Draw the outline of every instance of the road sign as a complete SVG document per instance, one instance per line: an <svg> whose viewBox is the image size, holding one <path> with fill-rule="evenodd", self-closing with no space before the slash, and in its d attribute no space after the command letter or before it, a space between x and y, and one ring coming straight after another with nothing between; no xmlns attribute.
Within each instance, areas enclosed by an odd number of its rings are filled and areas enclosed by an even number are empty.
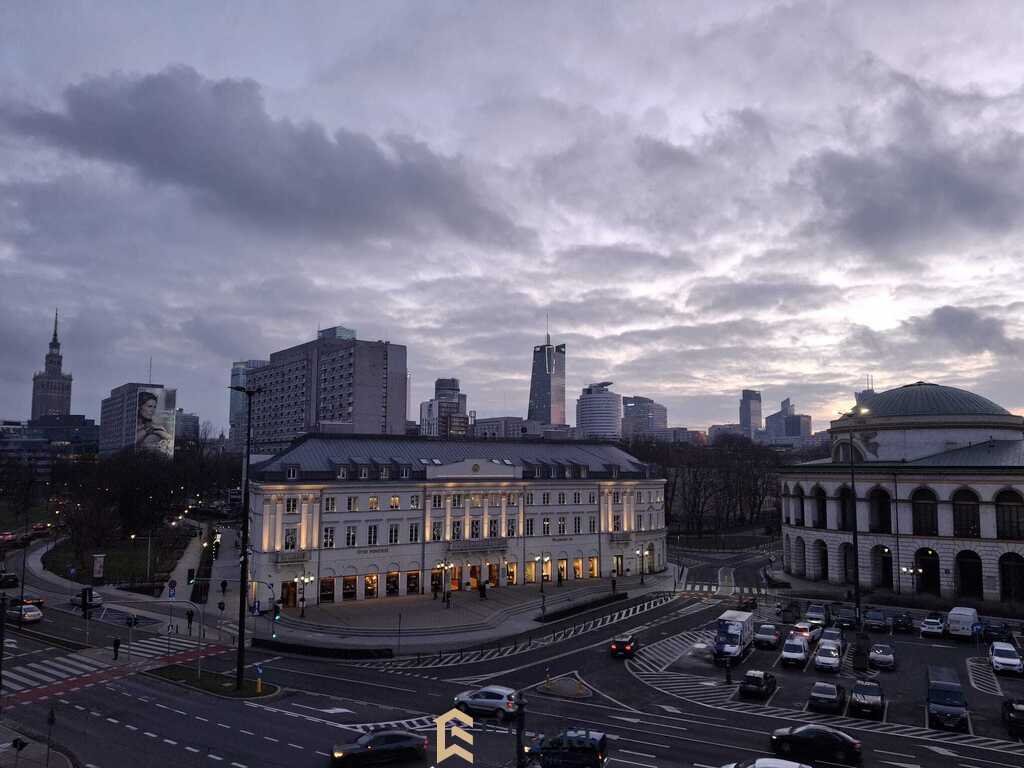
<svg viewBox="0 0 1024 768"><path fill-rule="evenodd" d="M257 675L261 677L263 673L263 669L261 664L257 664L256 669Z"/></svg>
<svg viewBox="0 0 1024 768"><path fill-rule="evenodd" d="M68 574L69 578L73 579L75 577L76 573L76 568L72 566L68 566Z"/></svg>
<svg viewBox="0 0 1024 768"><path fill-rule="evenodd" d="M176 599L176 590L175 586L169 586L168 591L168 598L172 600ZM171 584L175 583L172 580Z"/></svg>

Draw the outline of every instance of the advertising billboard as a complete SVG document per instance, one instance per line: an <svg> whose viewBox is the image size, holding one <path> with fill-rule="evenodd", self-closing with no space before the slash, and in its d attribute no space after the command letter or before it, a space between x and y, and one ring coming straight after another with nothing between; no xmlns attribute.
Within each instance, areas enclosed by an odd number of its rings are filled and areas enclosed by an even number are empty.
<svg viewBox="0 0 1024 768"><path fill-rule="evenodd" d="M136 450L147 450L159 452L172 459L174 453L176 390L151 387L153 388L139 388L137 396L136 437L135 444Z"/></svg>

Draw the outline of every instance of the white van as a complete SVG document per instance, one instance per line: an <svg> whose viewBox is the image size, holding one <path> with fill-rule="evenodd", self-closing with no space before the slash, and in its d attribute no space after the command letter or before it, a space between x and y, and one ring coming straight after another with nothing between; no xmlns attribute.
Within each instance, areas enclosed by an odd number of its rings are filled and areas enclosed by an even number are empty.
<svg viewBox="0 0 1024 768"><path fill-rule="evenodd" d="M947 632L950 636L970 639L972 636L972 631L974 624L979 623L979 618L977 610L973 608L963 607L955 607L949 611L947 618Z"/></svg>

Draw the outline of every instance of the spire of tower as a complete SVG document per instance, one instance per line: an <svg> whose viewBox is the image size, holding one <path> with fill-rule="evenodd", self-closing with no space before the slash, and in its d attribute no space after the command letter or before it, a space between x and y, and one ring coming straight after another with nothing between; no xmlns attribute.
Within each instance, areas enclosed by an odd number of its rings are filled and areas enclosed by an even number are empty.
<svg viewBox="0 0 1024 768"><path fill-rule="evenodd" d="M549 313L546 313L546 344L549 345L551 344L550 332L549 323Z"/></svg>
<svg viewBox="0 0 1024 768"><path fill-rule="evenodd" d="M59 310L55 308L54 324L52 340L51 344L58 344L58 312Z"/></svg>

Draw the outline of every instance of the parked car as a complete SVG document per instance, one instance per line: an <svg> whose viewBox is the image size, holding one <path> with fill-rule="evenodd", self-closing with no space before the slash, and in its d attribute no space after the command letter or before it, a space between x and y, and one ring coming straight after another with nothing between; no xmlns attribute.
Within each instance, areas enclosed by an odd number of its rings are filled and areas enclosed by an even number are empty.
<svg viewBox="0 0 1024 768"><path fill-rule="evenodd" d="M32 524L31 529L34 532L45 532L51 527L50 523L40 521Z"/></svg>
<svg viewBox="0 0 1024 768"><path fill-rule="evenodd" d="M745 674L739 686L739 696L744 697L766 699L774 693L777 687L777 679L772 673L758 670L748 670Z"/></svg>
<svg viewBox="0 0 1024 768"><path fill-rule="evenodd" d="M915 631L915 625L912 617L910 613L903 611L892 616L892 628L894 632L908 633Z"/></svg>
<svg viewBox="0 0 1024 768"><path fill-rule="evenodd" d="M763 624L759 626L754 635L754 643L756 647L773 649L777 648L782 638L780 632L774 624Z"/></svg>
<svg viewBox="0 0 1024 768"><path fill-rule="evenodd" d="M720 768L811 768L811 766L791 761L774 758L751 758L742 762L737 762L726 764Z"/></svg>
<svg viewBox="0 0 1024 768"><path fill-rule="evenodd" d="M942 637L945 635L946 627L945 617L939 613L929 613L920 625L920 635L923 637Z"/></svg>
<svg viewBox="0 0 1024 768"><path fill-rule="evenodd" d="M810 656L809 646L806 640L797 634L787 639L784 644L780 659L780 663L784 666L798 666L803 667L807 662Z"/></svg>
<svg viewBox="0 0 1024 768"><path fill-rule="evenodd" d="M791 636L795 634L804 638L809 644L813 644L820 638L823 628L805 621L802 621L795 624L791 632Z"/></svg>
<svg viewBox="0 0 1024 768"><path fill-rule="evenodd" d="M974 631L974 627L980 624L979 616L977 610L971 607L954 607L949 612L946 618L946 630L950 637L969 640L973 637Z"/></svg>
<svg viewBox="0 0 1024 768"><path fill-rule="evenodd" d="M492 714L500 720L512 717L518 712L518 706L515 689L496 685L464 691L454 697L454 706L464 712L474 712Z"/></svg>
<svg viewBox="0 0 1024 768"><path fill-rule="evenodd" d="M633 657L640 646L640 642L638 636L634 634L625 634L614 637L610 644L609 648L611 656L618 656Z"/></svg>
<svg viewBox="0 0 1024 768"><path fill-rule="evenodd" d="M794 601L790 601L783 606L781 604L777 607L777 611L783 623L788 624L792 624L798 620L800 616L800 606L798 602Z"/></svg>
<svg viewBox="0 0 1024 768"><path fill-rule="evenodd" d="M804 620L811 624L823 628L831 625L831 617L829 609L827 605L815 603L808 606L804 615Z"/></svg>
<svg viewBox="0 0 1024 768"><path fill-rule="evenodd" d="M926 707L928 727L948 729L963 732L970 732L968 704L956 671L948 667L929 666L927 672Z"/></svg>
<svg viewBox="0 0 1024 768"><path fill-rule="evenodd" d="M819 681L814 683L810 692L807 703L807 710L812 711L839 714L843 712L846 702L846 690L840 685L829 682Z"/></svg>
<svg viewBox="0 0 1024 768"><path fill-rule="evenodd" d="M868 661L870 667L876 669L894 670L896 667L896 656L894 647L887 643L876 643L871 646Z"/></svg>
<svg viewBox="0 0 1024 768"><path fill-rule="evenodd" d="M31 605L40 608L44 606L45 602L44 598L31 595L25 595L24 597L14 598L9 601L9 605L13 606L18 605Z"/></svg>
<svg viewBox="0 0 1024 768"><path fill-rule="evenodd" d="M883 611L876 609L868 609L864 615L863 627L865 631L884 632L888 631L888 623L885 615Z"/></svg>
<svg viewBox="0 0 1024 768"><path fill-rule="evenodd" d="M847 641L844 633L840 628L831 627L824 629L818 643L823 643L827 641L838 644L841 656L845 654L847 646Z"/></svg>
<svg viewBox="0 0 1024 768"><path fill-rule="evenodd" d="M989 660L994 674L1007 673L1024 674L1024 662L1014 646L1006 642L998 641L991 644L989 651Z"/></svg>
<svg viewBox="0 0 1024 768"><path fill-rule="evenodd" d="M751 596L742 596L738 598L737 603L736 610L748 612L751 612L757 609L758 605L757 597Z"/></svg>
<svg viewBox="0 0 1024 768"><path fill-rule="evenodd" d="M603 768L608 764L607 741L605 734L597 731L578 729L568 729L554 736L541 736L524 748L529 762L537 761L544 768Z"/></svg>
<svg viewBox="0 0 1024 768"><path fill-rule="evenodd" d="M1009 624L1003 621L990 619L982 622L982 640L987 643L991 643L997 641L1012 642L1013 634Z"/></svg>
<svg viewBox="0 0 1024 768"><path fill-rule="evenodd" d="M859 624L856 611L853 608L839 608L835 620L835 626L844 629L857 629Z"/></svg>
<svg viewBox="0 0 1024 768"><path fill-rule="evenodd" d="M831 641L821 641L818 646L814 658L814 665L816 670L838 673L840 671L842 658L838 645Z"/></svg>
<svg viewBox="0 0 1024 768"><path fill-rule="evenodd" d="M880 719L884 716L886 703L885 696L881 685L874 681L858 680L851 691L848 711L850 715L854 715Z"/></svg>
<svg viewBox="0 0 1024 768"><path fill-rule="evenodd" d="M1007 729L1010 736L1024 737L1024 698L1019 698L1015 699L1007 699L1002 702L1001 713L1002 720Z"/></svg>
<svg viewBox="0 0 1024 768"><path fill-rule="evenodd" d="M103 596L97 591L93 589L90 593L89 605L92 609L103 604ZM77 593L71 597L70 602L75 607L81 608L82 602L81 594Z"/></svg>
<svg viewBox="0 0 1024 768"><path fill-rule="evenodd" d="M11 544L15 543L18 537L17 534L11 531L2 531L0 534L0 545Z"/></svg>
<svg viewBox="0 0 1024 768"><path fill-rule="evenodd" d="M429 746L429 739L424 735L407 731L390 729L370 732L359 737L352 742L335 745L332 751L331 766L348 766L372 763L386 763L404 761L411 759L425 760Z"/></svg>
<svg viewBox="0 0 1024 768"><path fill-rule="evenodd" d="M785 756L801 757L812 760L834 761L846 764L856 764L861 762L862 749L860 742L841 731L824 725L811 724L802 726L781 728L774 731L771 737L772 751Z"/></svg>
<svg viewBox="0 0 1024 768"><path fill-rule="evenodd" d="M42 621L43 615L42 611L36 606L32 605L14 605L7 608L7 620L11 622L18 622L20 613L20 621L22 624L35 623Z"/></svg>

